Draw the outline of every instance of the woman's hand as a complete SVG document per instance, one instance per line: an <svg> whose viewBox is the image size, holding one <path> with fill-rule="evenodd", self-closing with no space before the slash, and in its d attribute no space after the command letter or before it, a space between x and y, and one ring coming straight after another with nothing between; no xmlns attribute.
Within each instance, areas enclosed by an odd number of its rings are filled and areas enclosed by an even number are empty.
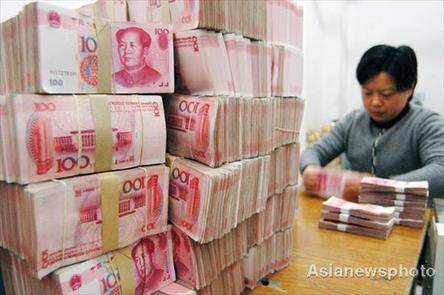
<svg viewBox="0 0 444 295"><path fill-rule="evenodd" d="M344 184L342 194L342 198L348 201L354 202L358 202L358 197L360 193L360 185L362 178L366 177L367 176L371 176L370 174L366 173L352 172L348 172L345 176Z"/></svg>
<svg viewBox="0 0 444 295"><path fill-rule="evenodd" d="M319 177L318 178L319 173L322 169L321 167L312 165L308 165L304 170L302 175L303 177L303 181L306 193L307 192L319 192L320 188Z"/></svg>

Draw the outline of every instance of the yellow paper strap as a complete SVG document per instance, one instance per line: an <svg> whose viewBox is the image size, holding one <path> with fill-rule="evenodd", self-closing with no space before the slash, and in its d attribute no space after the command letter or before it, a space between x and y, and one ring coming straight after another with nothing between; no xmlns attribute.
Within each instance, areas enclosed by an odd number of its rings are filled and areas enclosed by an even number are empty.
<svg viewBox="0 0 444 295"><path fill-rule="evenodd" d="M119 273L121 292L122 295L133 295L135 292L135 282L133 270L133 262L130 251L131 247L127 247L125 248L114 252L115 263L117 267Z"/></svg>
<svg viewBox="0 0 444 295"><path fill-rule="evenodd" d="M112 136L111 117L110 110L108 104L108 98L105 96L93 96L95 97L90 97L90 101L93 118L95 133L95 163L94 172L100 172L112 170Z"/></svg>
<svg viewBox="0 0 444 295"><path fill-rule="evenodd" d="M179 159L183 159L183 157L174 156L174 155L167 153L166 156L166 165L170 168L174 167L173 166L175 161Z"/></svg>
<svg viewBox="0 0 444 295"><path fill-rule="evenodd" d="M112 88L112 71L111 67L113 59L112 52L112 35L111 24L109 20L101 18L95 18L94 21L96 31L96 35L98 44L97 50L98 62L98 74L97 93L114 93L114 90Z"/></svg>
<svg viewBox="0 0 444 295"><path fill-rule="evenodd" d="M169 6L169 0L161 0L161 9L160 7L161 22L165 24L170 24L171 22L171 16Z"/></svg>
<svg viewBox="0 0 444 295"><path fill-rule="evenodd" d="M100 185L101 199L102 227L102 252L105 253L119 248L119 178L113 173L98 174L98 176Z"/></svg>

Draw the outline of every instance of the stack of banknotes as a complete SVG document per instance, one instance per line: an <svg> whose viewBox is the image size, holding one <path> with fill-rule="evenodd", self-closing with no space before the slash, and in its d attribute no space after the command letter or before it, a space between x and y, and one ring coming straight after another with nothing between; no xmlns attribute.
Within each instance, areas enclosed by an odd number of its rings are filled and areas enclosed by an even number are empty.
<svg viewBox="0 0 444 295"><path fill-rule="evenodd" d="M255 99L214 96L214 97L180 95L176 94L166 99L166 116L168 136L168 149L170 153L198 161L211 167L216 167L226 163L248 158L269 154L275 149L281 146L293 143L298 141L304 105L304 101L297 98L271 98Z"/></svg>
<svg viewBox="0 0 444 295"><path fill-rule="evenodd" d="M300 49L282 45L271 45L262 41L253 41L236 34L225 34L204 30L190 30L192 31L176 32L174 44L177 85L176 90L181 93L200 95L227 95L245 97L288 96L300 96L302 89L303 56Z"/></svg>
<svg viewBox="0 0 444 295"><path fill-rule="evenodd" d="M254 39L265 40L281 44L288 44L295 47L302 48L303 8L288 0L272 0L264 1L246 0L242 1L222 0L218 1L206 0L169 0L171 19L175 31L186 31L199 28L205 28L218 31L237 32Z"/></svg>
<svg viewBox="0 0 444 295"><path fill-rule="evenodd" d="M2 41L0 45L1 72L6 73L0 81L0 89L2 93L47 93L51 94L72 93L173 93L174 89L173 33L170 25L159 23L139 23L123 21L112 21L108 19L86 16L75 11L40 2L35 2L25 6L18 16L10 19L1 25Z"/></svg>
<svg viewBox="0 0 444 295"><path fill-rule="evenodd" d="M263 242L249 249L248 253L243 260L243 268L246 288L254 289L258 284L260 279L269 274L280 270L288 265L291 259L292 245L292 230L288 228L288 230L277 232Z"/></svg>
<svg viewBox="0 0 444 295"><path fill-rule="evenodd" d="M169 192L169 218L171 222L180 228L196 241L201 242L208 242L227 233L245 219L264 210L266 206L267 197L282 193L289 190L289 186L297 185L297 164L299 157L299 145L295 144L282 147L276 151L284 150L275 156L263 156L234 162L215 168L211 168L192 160L171 156L167 156L171 170Z"/></svg>
<svg viewBox="0 0 444 295"><path fill-rule="evenodd" d="M0 238L0 264L7 294L240 294L246 286L253 288L261 277L287 266L291 257L291 228L297 208L298 185L299 137L304 106L302 91L302 31L303 9L290 0L246 1L220 0L98 0L74 11L39 2L26 5L20 13L0 25ZM162 98L148 94L173 93Z"/></svg>
<svg viewBox="0 0 444 295"><path fill-rule="evenodd" d="M341 231L383 239L387 239L392 231L395 220L395 208L369 204L359 204L347 201L333 196L326 201L322 203L322 209L319 227L328 229Z"/></svg>
<svg viewBox="0 0 444 295"><path fill-rule="evenodd" d="M2 195L0 234L0 246L7 248L27 261L29 270L36 278L41 278L62 266L92 258L106 252L124 247L146 236L163 232L167 229L169 171L165 165L155 165L98 174L94 174L21 186L2 183L1 187Z"/></svg>
<svg viewBox="0 0 444 295"><path fill-rule="evenodd" d="M241 294L245 288L244 277L243 278L244 271L242 261L238 261L224 269L224 271L209 285L205 287L198 291L198 295L230 294Z"/></svg>
<svg viewBox="0 0 444 295"><path fill-rule="evenodd" d="M303 8L291 0L269 0L265 1L247 0L240 1L224 0L215 1L210 0L99 0L94 3L81 7L78 12L85 15L108 19L121 22L128 21L143 23L157 23L172 24L175 32L186 31L201 28L229 32L237 32L250 38L268 41L279 44L287 44L302 49Z"/></svg>
<svg viewBox="0 0 444 295"><path fill-rule="evenodd" d="M131 95L45 95L23 94L22 95L0 96L0 105L4 108L0 115L0 139L2 164L1 169L2 180L24 184L82 174L122 169L144 165L165 163L166 139L165 115L161 96Z"/></svg>
<svg viewBox="0 0 444 295"><path fill-rule="evenodd" d="M173 255L177 279L196 290L200 290L212 284L224 271L229 266L238 261L243 260L248 251L257 245L263 245L267 240L269 244L275 235L280 237L280 233L290 234L295 212L297 207L297 186L290 186L281 194L277 194L268 198L265 210L254 215L241 223L234 229L222 237L203 244L195 241L177 226L173 226ZM291 251L291 245L286 244L272 251L273 255L282 255L289 258L288 251ZM266 273L261 273L261 277L271 272L272 269L263 270ZM279 268L283 267L288 261L279 266ZM274 259L272 255L269 259ZM280 257L278 261L282 262ZM256 259L257 257L249 259Z"/></svg>
<svg viewBox="0 0 444 295"><path fill-rule="evenodd" d="M412 227L422 227L424 224L424 219L425 209L427 205L428 189L428 181L416 181L408 182L372 177L364 177L361 182L361 192L359 198L359 202L379 205L384 206L393 206L395 209L395 223L401 225Z"/></svg>
<svg viewBox="0 0 444 295"><path fill-rule="evenodd" d="M255 214L247 220L248 224L247 240L248 244L248 248L261 243L272 236L275 232L289 229L293 226L296 211L298 207L298 186L288 186L283 192L268 198L265 210L257 214Z"/></svg>
<svg viewBox="0 0 444 295"><path fill-rule="evenodd" d="M297 167L299 167L300 151L300 147L299 143L296 143L283 146L276 149L271 153L271 170L269 183L268 190L268 196L272 196L274 194L278 194L283 192L288 186L298 184L298 179L299 173Z"/></svg>
<svg viewBox="0 0 444 295"><path fill-rule="evenodd" d="M170 161L169 214L169 220L182 230L194 240L203 243L219 238L233 229L241 222L255 213L265 210L270 170L270 156L258 157L224 165L218 168L210 168L194 161L180 158L167 157Z"/></svg>
<svg viewBox="0 0 444 295"><path fill-rule="evenodd" d="M219 277L224 269L243 258L247 252L247 236L248 226L247 222L243 222L235 229L221 238L205 244L201 244L194 241L187 235L177 227L173 227L173 255L177 278L194 289L199 290L209 285Z"/></svg>
<svg viewBox="0 0 444 295"><path fill-rule="evenodd" d="M171 20L175 29L174 48L175 52L176 92L184 95L171 95L166 101L168 140L168 150L172 155L185 158L167 158L171 170L169 215L177 234L174 245L180 253L174 256L178 279L202 294L237 294L245 287L244 278L254 286L261 277L288 264L291 257L291 229L297 204L297 190L299 154L299 135L304 104L300 97L302 89L302 42L297 36L303 11L287 1L248 1L170 1ZM248 250L255 248L249 258L249 277L245 277L245 256ZM293 34L276 28L291 22L295 24ZM268 26L267 16L281 18L282 23L274 21L275 26ZM266 255L268 260L257 264L250 262ZM267 37L281 44L273 45L267 42ZM249 182L254 182L254 192L247 188ZM240 260L243 267L238 271ZM252 37L260 41L248 39Z"/></svg>
<svg viewBox="0 0 444 295"><path fill-rule="evenodd" d="M171 228L168 231L144 238L128 246L85 261L60 268L48 276L40 280L30 275L29 268L25 261L6 251L0 249L0 264L3 270L6 294L139 294L151 294L167 286L176 280L173 261Z"/></svg>

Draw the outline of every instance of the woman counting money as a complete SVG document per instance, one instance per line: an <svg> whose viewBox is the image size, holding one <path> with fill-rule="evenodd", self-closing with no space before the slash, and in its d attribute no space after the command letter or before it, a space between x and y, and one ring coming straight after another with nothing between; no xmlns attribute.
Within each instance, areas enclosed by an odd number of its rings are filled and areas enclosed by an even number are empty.
<svg viewBox="0 0 444 295"><path fill-rule="evenodd" d="M405 181L429 181L429 197L444 196L444 120L440 115L432 111L410 104L417 81L417 60L414 50L407 46L394 47L385 45L377 45L366 51L359 62L356 72L357 78L361 86L362 98L364 107L353 111L340 120L329 133L304 151L301 156L300 167L306 191L316 191L318 179L317 174L320 168L339 155L344 152L354 173L345 182L343 190L343 199L356 200L360 190L360 182L363 177L370 174L379 177Z"/></svg>

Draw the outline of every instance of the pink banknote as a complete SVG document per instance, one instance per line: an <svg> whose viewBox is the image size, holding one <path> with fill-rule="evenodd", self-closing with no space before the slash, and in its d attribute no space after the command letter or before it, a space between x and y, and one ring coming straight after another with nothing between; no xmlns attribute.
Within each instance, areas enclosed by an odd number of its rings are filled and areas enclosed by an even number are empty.
<svg viewBox="0 0 444 295"><path fill-rule="evenodd" d="M174 92L174 87L173 38L171 26L166 24L151 24L114 22L111 23L112 47L112 92L117 93L170 93Z"/></svg>
<svg viewBox="0 0 444 295"><path fill-rule="evenodd" d="M188 236L177 228L173 226L172 231L173 253L174 263L177 277L181 280L188 284L192 286L196 286L201 283L195 280L199 278L195 276L197 268L194 264L196 260L194 256L194 251L192 251L192 242Z"/></svg>
<svg viewBox="0 0 444 295"><path fill-rule="evenodd" d="M162 288L175 281L175 275L172 254L172 248L171 231L169 231L144 238L128 247L96 258L58 270L52 275L57 282L63 294L122 294L122 284L127 283L121 281L122 274L121 271L129 271L130 273L125 275L132 276L134 281L134 288L130 291L136 295L150 294ZM128 259L133 269L123 269L116 260L116 255L122 255L124 259Z"/></svg>

